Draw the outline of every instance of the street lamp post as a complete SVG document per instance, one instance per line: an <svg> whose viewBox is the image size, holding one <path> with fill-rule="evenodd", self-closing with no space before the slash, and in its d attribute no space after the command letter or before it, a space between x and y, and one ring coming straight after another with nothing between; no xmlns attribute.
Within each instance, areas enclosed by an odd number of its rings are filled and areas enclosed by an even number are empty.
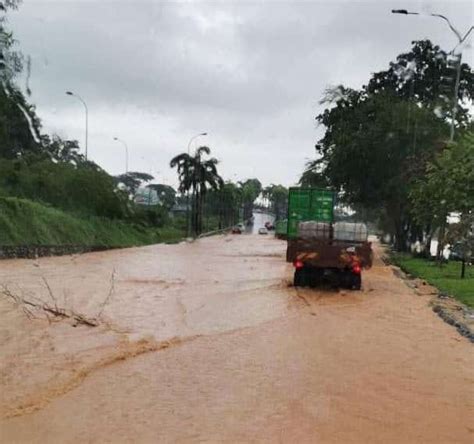
<svg viewBox="0 0 474 444"><path fill-rule="evenodd" d="M128 171L128 147L125 141L122 140L116 137L115 136L113 140L117 141L123 144L123 145L125 149L125 172L127 175Z"/></svg>
<svg viewBox="0 0 474 444"><path fill-rule="evenodd" d="M450 133L450 139L451 143L454 139L455 125L455 120L457 112L458 106L458 99L460 79L462 59L462 48L458 57L458 62L456 72L456 76L454 92L452 113ZM452 49L451 54L453 55L456 48L462 44L467 38L471 32L474 28L473 25L463 36L451 23L448 18L443 15L439 14L427 14L430 16L440 18L446 22L451 30L455 35L459 43ZM396 9L391 12L395 14L412 15L423 15L417 12L411 12L407 10L403 9Z"/></svg>
<svg viewBox="0 0 474 444"><path fill-rule="evenodd" d="M66 94L75 97L79 100L81 101L84 106L85 110L85 158L87 162L88 156L88 108L84 100L78 95L70 91L66 91Z"/></svg>
<svg viewBox="0 0 474 444"><path fill-rule="evenodd" d="M189 140L188 147L187 151L189 156L190 154L191 143L197 138L201 136L207 136L207 132L203 132L203 133L198 134L194 136Z"/></svg>
<svg viewBox="0 0 474 444"><path fill-rule="evenodd" d="M189 203L189 190L187 191L186 208L186 229L187 237L189 237L190 233L190 224ZM207 136L207 132L203 132L194 136L190 139L188 143L187 150L188 155L190 155L190 150L192 142L197 138L201 136Z"/></svg>

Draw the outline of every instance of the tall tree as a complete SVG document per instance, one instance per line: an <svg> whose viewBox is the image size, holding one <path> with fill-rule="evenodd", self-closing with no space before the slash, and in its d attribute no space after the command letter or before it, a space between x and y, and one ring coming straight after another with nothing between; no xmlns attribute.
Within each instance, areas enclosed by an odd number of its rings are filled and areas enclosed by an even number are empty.
<svg viewBox="0 0 474 444"><path fill-rule="evenodd" d="M260 181L256 178L252 178L239 183L242 190L243 212L243 216L246 221L252 218L254 203L255 201L262 191L262 185Z"/></svg>
<svg viewBox="0 0 474 444"><path fill-rule="evenodd" d="M206 214L217 217L219 230L220 229L231 226L238 222L240 217L240 211L242 203L242 190L238 185L230 181L226 181L219 190L210 190L206 200Z"/></svg>
<svg viewBox="0 0 474 444"><path fill-rule="evenodd" d="M182 194L191 191L192 195L191 229L195 235L199 235L202 231L202 214L204 198L209 188L216 190L222 186L223 182L217 171L218 160L214 158L204 159L203 155L210 155L211 151L207 146L201 146L196 150L194 155L192 156L187 153L183 153L176 156L170 161L170 168L177 168L180 183L179 190Z"/></svg>
<svg viewBox="0 0 474 444"><path fill-rule="evenodd" d="M379 214L384 214L396 241L397 249L407 248L407 236L422 232L412 217L408 193L415 180L425 175L425 166L445 145L448 135L449 112L454 83L449 84L447 77L451 70L448 55L428 41L415 42L410 52L399 56L389 69L375 74L361 90L355 90L341 86L328 90L322 102L328 107L315 119L326 128L325 136L315 145L320 158L313 163L317 180L320 174L329 180L330 185L343 192L344 199L350 204L379 210ZM461 110L457 115L457 126L461 128L468 126L469 114L464 102L471 99L473 94L472 71L466 63L462 65L459 99ZM310 174L306 174L305 181L311 178Z"/></svg>
<svg viewBox="0 0 474 444"><path fill-rule="evenodd" d="M176 190L172 187L168 185L164 184L150 184L146 187L156 191L158 197L162 205L169 211L176 203Z"/></svg>
<svg viewBox="0 0 474 444"><path fill-rule="evenodd" d="M332 185L344 192L344 199L350 204L358 204L368 208L384 208L393 224L392 228L397 244L397 249L404 250L407 245L407 237L411 226L408 197L409 188L413 180L423 174L425 162L441 149L448 134L448 128L445 122L427 109L418 107L410 108L410 104L400 98L384 94L378 94L374 96L356 95L348 100L338 101L336 107L322 114L319 119L327 128L326 134L317 147L323 158L326 165L324 172L330 179ZM417 124L407 129L406 120L409 109Z"/></svg>
<svg viewBox="0 0 474 444"><path fill-rule="evenodd" d="M322 159L316 159L306 163L306 168L303 172L300 178L299 183L302 187L325 188L329 187L330 183L328 178L324 172L324 165Z"/></svg>
<svg viewBox="0 0 474 444"><path fill-rule="evenodd" d="M264 189L265 194L270 203L270 207L275 215L275 220L277 221L286 217L288 202L288 189L282 185L276 185L272 184Z"/></svg>
<svg viewBox="0 0 474 444"><path fill-rule="evenodd" d="M51 139L48 135L42 137L42 142L45 150L49 157L56 161L70 163L75 165L84 164L85 162L85 157L80 152L80 148L78 142L75 140L65 140L54 134Z"/></svg>
<svg viewBox="0 0 474 444"><path fill-rule="evenodd" d="M466 216L474 210L474 132L465 132L459 141L449 145L427 164L426 173L416 181L410 193L413 217L421 224L430 224L434 228L439 227L438 242L438 256L440 256L445 244L446 222L447 214L456 213Z"/></svg>
<svg viewBox="0 0 474 444"><path fill-rule="evenodd" d="M14 76L20 72L23 66L21 54L14 50L15 41L12 33L7 27L7 12L11 9L17 9L20 2L20 0L4 0L0 2L0 82L2 86L11 82Z"/></svg>
<svg viewBox="0 0 474 444"><path fill-rule="evenodd" d="M40 135L41 125L35 111L35 107L27 102L26 98L14 82L15 76L21 72L23 67L23 57L21 53L15 50L15 40L12 33L7 27L7 12L11 9L17 9L20 0L2 0L0 4L0 129L0 156L12 159L31 153L39 154L43 149L41 134Z"/></svg>
<svg viewBox="0 0 474 444"><path fill-rule="evenodd" d="M117 185L122 185L125 189L131 198L135 195L138 189L142 184L153 180L153 176L147 173L139 172L129 172L114 177Z"/></svg>
<svg viewBox="0 0 474 444"><path fill-rule="evenodd" d="M406 100L415 102L435 111L437 115L447 120L451 119L456 72L456 68L458 61L456 56L446 52L429 40L412 41L412 47L409 52L398 55L395 61L391 63L388 70L375 73L365 88L368 94L377 94L383 92L388 92ZM460 74L460 84L458 94L458 111L456 115L456 122L459 127L466 127L470 120L470 102L474 95L474 74L468 63L462 63Z"/></svg>

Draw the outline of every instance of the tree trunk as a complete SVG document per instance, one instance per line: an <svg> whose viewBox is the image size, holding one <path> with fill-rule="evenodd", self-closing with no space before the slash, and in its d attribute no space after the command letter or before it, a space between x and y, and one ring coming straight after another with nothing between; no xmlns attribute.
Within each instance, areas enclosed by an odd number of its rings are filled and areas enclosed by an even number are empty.
<svg viewBox="0 0 474 444"><path fill-rule="evenodd" d="M198 222L198 230L197 235L201 234L203 231L203 223L204 197L204 193L201 189L199 195L199 203Z"/></svg>
<svg viewBox="0 0 474 444"><path fill-rule="evenodd" d="M461 275L461 279L464 279L465 277L465 259L463 256L462 260Z"/></svg>
<svg viewBox="0 0 474 444"><path fill-rule="evenodd" d="M401 252L406 252L407 250L407 235L404 229L402 221L400 217L399 219L395 221L395 247L396 251Z"/></svg>
<svg viewBox="0 0 474 444"><path fill-rule="evenodd" d="M225 217L224 212L223 201L222 192L220 192L218 202L219 202L218 213L218 229L222 229L223 220Z"/></svg>
<svg viewBox="0 0 474 444"><path fill-rule="evenodd" d="M424 248L425 252L425 256L429 259L431 258L431 246L432 236L431 223L429 223L426 228L426 240Z"/></svg>
<svg viewBox="0 0 474 444"><path fill-rule="evenodd" d="M446 221L446 216L445 214L443 218L442 218L438 234L438 238L437 253L436 257L439 265L441 266L442 262L444 256L443 255L445 239Z"/></svg>
<svg viewBox="0 0 474 444"><path fill-rule="evenodd" d="M193 238L197 233L197 223L198 203L198 190L194 188L193 192L192 213L192 230Z"/></svg>
<svg viewBox="0 0 474 444"><path fill-rule="evenodd" d="M201 206L201 193L202 192L198 191L196 197L196 218L195 223L196 227L196 231L195 232L197 237L200 233L199 231L200 229L200 215L202 211Z"/></svg>

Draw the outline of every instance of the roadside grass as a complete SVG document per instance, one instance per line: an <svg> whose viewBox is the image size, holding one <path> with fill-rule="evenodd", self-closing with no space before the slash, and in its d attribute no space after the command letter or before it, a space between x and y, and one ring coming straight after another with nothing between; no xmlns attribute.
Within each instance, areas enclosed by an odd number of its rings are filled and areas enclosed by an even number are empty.
<svg viewBox="0 0 474 444"><path fill-rule="evenodd" d="M474 266L466 266L466 271L465 278L461 280L461 262L451 261L444 263L441 267L435 262L420 258L415 258L408 254L397 254L391 254L392 262L397 265L404 271L422 279L439 289L439 290L452 296L467 306L474 307Z"/></svg>
<svg viewBox="0 0 474 444"><path fill-rule="evenodd" d="M10 197L0 197L0 245L12 246L21 245L46 245L50 246L63 245L118 247L136 246L163 242L174 242L184 238L184 231L175 227L152 228L110 219L95 217L79 217L57 209L28 200Z"/></svg>

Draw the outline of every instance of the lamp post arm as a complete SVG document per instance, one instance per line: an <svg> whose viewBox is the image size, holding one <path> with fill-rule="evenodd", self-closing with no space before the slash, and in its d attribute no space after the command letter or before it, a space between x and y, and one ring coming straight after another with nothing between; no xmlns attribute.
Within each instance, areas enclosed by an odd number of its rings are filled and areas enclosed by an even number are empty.
<svg viewBox="0 0 474 444"><path fill-rule="evenodd" d="M452 31L457 37L460 43L461 43L463 39L460 33L451 23L448 18L443 15L439 14L429 14L434 17L438 17L446 21L448 25Z"/></svg>

